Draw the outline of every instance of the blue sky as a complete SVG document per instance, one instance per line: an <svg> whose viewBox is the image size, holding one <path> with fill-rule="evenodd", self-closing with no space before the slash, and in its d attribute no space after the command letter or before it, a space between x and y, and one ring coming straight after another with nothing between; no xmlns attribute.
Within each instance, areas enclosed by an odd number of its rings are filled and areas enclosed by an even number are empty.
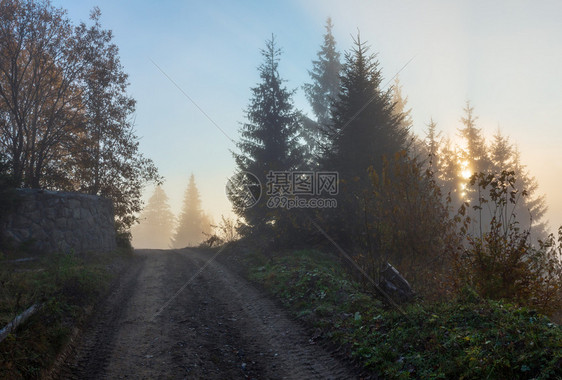
<svg viewBox="0 0 562 380"><path fill-rule="evenodd" d="M208 114L228 136L235 140L250 96L250 88L260 80L256 69L262 61L259 51L273 32L284 53L279 68L288 88L296 89L295 106L306 112L310 111L300 86L309 80L307 72L322 42L326 17L333 17L335 38L341 51L348 49L358 28L377 54L385 78L390 79L413 57L412 61L399 75L412 112L415 132L421 135L431 116L445 134L455 139L465 100L471 100L485 135L490 136L499 128L521 148L523 162L539 182L541 193L546 193L551 227L562 225L562 198L559 194L562 170L562 154L559 149L562 141L562 26L558 19L562 11L562 2L503 1L499 2L479 1L345 1L308 0L298 1L89 1L56 0L54 5L66 8L74 21L87 20L91 7L98 5L102 12L102 26L113 30L123 64L130 77L130 94L138 101L135 119L143 153L152 158L167 180L164 188L170 197L175 210L179 209L189 175L193 172L202 194L203 206L217 219L231 210L224 194L224 184L235 168L230 150L236 147L152 64L151 59Z"/></svg>

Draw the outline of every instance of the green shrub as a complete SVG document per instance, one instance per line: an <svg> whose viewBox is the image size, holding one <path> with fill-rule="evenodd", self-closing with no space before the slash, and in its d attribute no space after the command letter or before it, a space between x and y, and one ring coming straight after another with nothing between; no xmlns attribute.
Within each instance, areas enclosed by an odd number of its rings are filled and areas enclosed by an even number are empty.
<svg viewBox="0 0 562 380"><path fill-rule="evenodd" d="M120 249L124 250L128 252L132 252L133 248L131 243L132 239L132 236L130 231L117 231L116 236L116 238L117 248Z"/></svg>
<svg viewBox="0 0 562 380"><path fill-rule="evenodd" d="M486 301L468 286L463 287L455 299L430 305L411 304L404 307L405 314L393 309L385 309L382 304L369 295L361 292L358 284L353 282L334 259L314 251L297 251L273 258L268 264L252 267L253 278L259 280L303 321L338 346L368 371L382 378L389 379L553 379L562 378L562 328L537 312L498 301Z"/></svg>
<svg viewBox="0 0 562 380"><path fill-rule="evenodd" d="M538 248L532 245L529 238L530 230L520 230L514 210L520 196L525 196L525 192L519 194L516 189L514 172L503 171L499 174L490 174L478 173L473 176L470 183L478 187L479 204L472 206L476 211L481 212L486 208L490 213L490 226L481 226L479 236L467 235L467 245L462 249L461 254L455 257L455 264L458 287L468 285L474 289L483 297L489 299L502 299L535 308L544 313L551 313L562 308L562 300L560 289L562 282L562 227L557 242L552 234L545 242L540 242Z"/></svg>

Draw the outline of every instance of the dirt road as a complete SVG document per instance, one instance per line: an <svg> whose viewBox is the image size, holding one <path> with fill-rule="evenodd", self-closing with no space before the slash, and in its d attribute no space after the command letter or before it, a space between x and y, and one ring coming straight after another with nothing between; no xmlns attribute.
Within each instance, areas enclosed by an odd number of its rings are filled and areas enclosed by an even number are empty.
<svg viewBox="0 0 562 380"><path fill-rule="evenodd" d="M228 261L214 260L194 277L211 257L210 253L187 249L173 251L137 250L132 264L116 288L98 309L73 352L59 371L59 378L94 379L106 378L151 379L243 379L247 378L262 379L347 379L356 377L348 368L311 340L302 327L288 317L286 312L234 271L229 269ZM168 302L183 287L177 297Z"/></svg>

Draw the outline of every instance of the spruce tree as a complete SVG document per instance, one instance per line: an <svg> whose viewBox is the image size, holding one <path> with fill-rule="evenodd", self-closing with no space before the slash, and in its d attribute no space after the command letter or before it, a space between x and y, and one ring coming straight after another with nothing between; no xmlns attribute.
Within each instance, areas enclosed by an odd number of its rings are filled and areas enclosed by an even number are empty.
<svg viewBox="0 0 562 380"><path fill-rule="evenodd" d="M426 144L426 148L429 158L428 156L433 172L439 167L439 151L441 143L441 132L437 130L437 124L431 117L429 124L427 124L426 138L425 139Z"/></svg>
<svg viewBox="0 0 562 380"><path fill-rule="evenodd" d="M149 199L139 218L140 223L132 228L132 233L133 239L132 244L138 248L145 248L164 249L169 248L170 240L175 222L175 218L169 206L169 198L161 186L157 186Z"/></svg>
<svg viewBox="0 0 562 380"><path fill-rule="evenodd" d="M209 219L204 213L202 209L200 195L195 182L195 178L192 173L184 196L181 216L179 215L177 228L171 242L172 248L182 248L188 246L195 246L203 241L206 233L210 232L210 224Z"/></svg>
<svg viewBox="0 0 562 380"><path fill-rule="evenodd" d="M460 206L459 181L458 183L460 168L457 157L457 152L450 139L442 137L442 132L437 129L437 123L431 118L429 123L426 125L425 140L425 148L428 158L428 167L433 174L434 178L446 196L451 196L451 199L455 201L454 205L457 207Z"/></svg>
<svg viewBox="0 0 562 380"><path fill-rule="evenodd" d="M404 129L409 131L413 125L413 121L411 115L411 108L407 108L408 98L402 94L402 86L398 77L396 77L394 81L394 85L392 87L392 100L394 103L394 113L398 115L402 115L401 125Z"/></svg>
<svg viewBox="0 0 562 380"><path fill-rule="evenodd" d="M325 133L331 122L331 106L339 94L341 69L340 54L336 48L336 43L332 31L333 25L330 17L328 18L325 26L326 30L324 37L324 42L320 50L317 54L317 60L313 60L313 69L308 71L312 81L302 87L311 106L316 119L315 121L309 119L304 125L304 136L310 155L316 155L320 153L319 148L324 141Z"/></svg>
<svg viewBox="0 0 562 380"><path fill-rule="evenodd" d="M514 167L514 146L510 141L508 136L504 136L499 128L498 128L495 134L494 134L492 143L490 145L490 156L491 164L493 171L497 172L501 172L503 170L512 170Z"/></svg>
<svg viewBox="0 0 562 380"><path fill-rule="evenodd" d="M470 186L470 182L471 176L475 173L487 173L492 169L488 155L486 143L481 130L476 123L478 117L474 115L474 109L468 100L463 110L464 114L460 120L463 126L458 129L460 136L464 142L464 147L458 147L457 160L459 164L459 169L457 175L457 185L461 192L461 201L468 202L471 206L471 213L473 232L478 231L488 225L490 221L487 213L479 209L477 210L473 208L481 203L479 198L486 196L478 190L477 186Z"/></svg>
<svg viewBox="0 0 562 380"><path fill-rule="evenodd" d="M465 116L461 117L461 120L463 127L459 129L460 136L464 139L466 147L462 152L461 160L466 167L466 169L473 173L478 172L485 172L490 169L490 162L488 158L485 140L482 134L481 129L476 126L476 122L478 117L474 115L474 109L468 100L464 109Z"/></svg>
<svg viewBox="0 0 562 380"><path fill-rule="evenodd" d="M341 244L352 249L370 233L366 229L373 220L367 205L373 193L373 183L369 173L369 167L380 174L383 168L385 159L393 159L397 153L406 148L407 129L402 126L403 115L395 113L391 91L381 89L382 75L374 55L369 54L367 45L357 36L354 48L345 54L345 63L342 71L340 92L332 108L332 130L328 136L329 142L326 147L321 166L325 171L338 171L340 183L337 199L337 210L323 210L323 216L327 219L324 225ZM365 245L357 249L366 250Z"/></svg>
<svg viewBox="0 0 562 380"><path fill-rule="evenodd" d="M401 126L405 133L407 142L405 147L408 151L411 158L415 158L421 162L426 160L428 154L424 142L411 130L413 126L413 120L411 114L411 108L408 108L408 97L403 95L402 90L402 86L397 75L394 81L391 92L392 94L392 100L394 104L393 108L393 112L397 117L401 118Z"/></svg>
<svg viewBox="0 0 562 380"><path fill-rule="evenodd" d="M281 51L277 48L274 36L266 42L266 47L260 51L265 61L258 68L261 81L257 86L251 89L252 95L246 113L247 122L242 125L240 133L241 138L237 145L240 153L233 153L237 166L237 174L250 173L259 179L262 186L262 192L266 193L267 175L269 171L290 171L302 166L302 150L298 141L298 133L302 117L300 113L294 109L292 98L294 91L290 91L285 87L278 71L278 67ZM238 215L243 217L248 225L254 227L263 223L276 221L279 217L266 206L267 200L263 195L258 203L249 208L235 201L233 203L234 210Z"/></svg>
<svg viewBox="0 0 562 380"><path fill-rule="evenodd" d="M343 181L359 181L364 187L369 183L367 170L371 165L376 170L381 170L383 156L389 158L406 147L408 130L403 126L403 115L395 113L391 92L381 88L382 75L378 63L373 54L369 54L369 48L358 36L354 41L354 47L351 52L346 53L341 79L341 86L339 95L332 108L332 123L333 131L329 134L330 141L326 155L326 169L338 170Z"/></svg>
<svg viewBox="0 0 562 380"><path fill-rule="evenodd" d="M455 188L460 189L460 201L470 203L469 214L472 220L471 232L487 231L492 217L489 211L491 201L485 191L478 191L478 186L469 186L470 176L474 173L499 174L503 171L513 172L516 179L515 186L517 193L517 203L508 211L513 213L520 229L527 230L531 228L532 236L534 240L546 237L546 223L542 221L547 209L544 197L537 194L538 186L536 179L529 174L525 166L521 163L519 150L498 129L491 143L487 144L480 128L476 126L476 119L473 108L468 101L464 109L465 115L461 119L463 126L459 131L464 141L464 147L458 147L455 152L446 158L441 154L440 162L457 162L456 177L448 175L445 181ZM479 200L483 199L483 205Z"/></svg>
<svg viewBox="0 0 562 380"><path fill-rule="evenodd" d="M443 141L438 160L439 164L437 171L437 177L442 188L443 194L447 194L451 198L453 209L456 211L465 200L466 192L466 178L463 178L461 174L461 167L459 163L459 157L460 155L458 147L454 146L449 137Z"/></svg>
<svg viewBox="0 0 562 380"><path fill-rule="evenodd" d="M511 143L508 136L504 136L498 128L493 138L492 144L490 146L490 160L494 172L499 173L502 171L513 171L516 179L515 186L520 195L513 211L516 216L521 229L531 229L532 237L535 241L546 238L547 234L547 225L543 218L547 210L546 202L544 195L537 195L538 183L535 177L530 175L525 165L521 163L520 153L517 147ZM524 190L525 196L522 195Z"/></svg>

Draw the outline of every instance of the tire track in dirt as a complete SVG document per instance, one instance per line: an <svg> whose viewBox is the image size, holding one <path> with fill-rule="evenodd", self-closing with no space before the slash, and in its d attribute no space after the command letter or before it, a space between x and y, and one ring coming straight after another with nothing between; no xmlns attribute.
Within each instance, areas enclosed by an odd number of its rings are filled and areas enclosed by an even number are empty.
<svg viewBox="0 0 562 380"><path fill-rule="evenodd" d="M239 379L349 379L357 376L320 346L315 345L303 328L287 316L285 311L244 279L219 262L211 262L159 315L155 314L186 282L201 267L211 258L211 254L193 249L170 251L136 250L134 263L122 278L118 287L94 313L90 326L83 334L72 358L67 361L60 372L61 378L90 379L106 378Z"/></svg>
<svg viewBox="0 0 562 380"><path fill-rule="evenodd" d="M253 352L263 356L268 364L265 368L265 378L309 379L313 378L324 379L345 379L354 377L346 367L321 347L316 345L304 329L287 316L285 310L279 308L277 304L237 274L215 261L210 264L207 272L202 273L201 280L216 289L221 289L219 296L233 316L233 328L240 332L244 340L253 348ZM200 254L192 256L198 260L202 259Z"/></svg>

